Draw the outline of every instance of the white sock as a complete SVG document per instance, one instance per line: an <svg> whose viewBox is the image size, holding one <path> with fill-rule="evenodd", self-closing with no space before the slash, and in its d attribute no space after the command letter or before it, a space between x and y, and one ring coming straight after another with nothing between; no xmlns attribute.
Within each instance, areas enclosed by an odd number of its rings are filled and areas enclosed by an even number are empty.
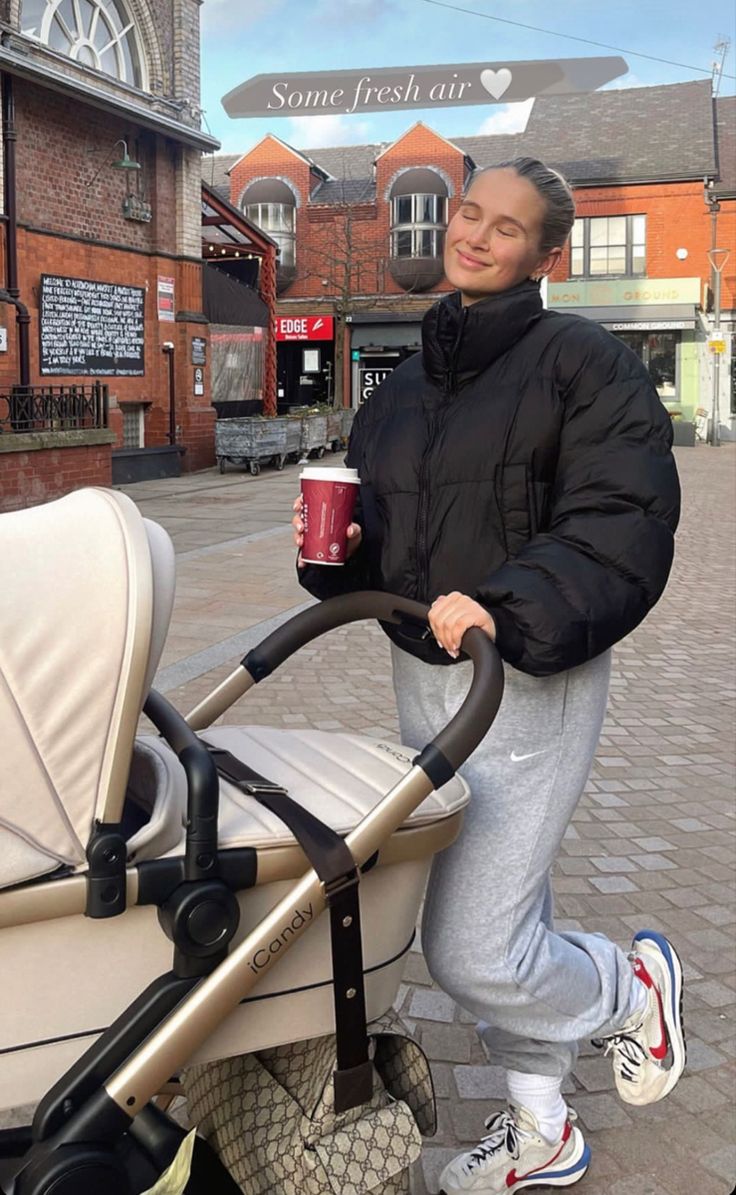
<svg viewBox="0 0 736 1195"><path fill-rule="evenodd" d="M562 1078L543 1075L524 1073L510 1070L505 1073L510 1102L528 1109L536 1118L541 1135L552 1144L560 1140L567 1117L567 1106L561 1095Z"/></svg>
<svg viewBox="0 0 736 1195"><path fill-rule="evenodd" d="M626 1017L624 1023L627 1024L631 1021L639 1019L645 1011L648 1003L648 992L645 986L638 977L635 976L631 988Z"/></svg>

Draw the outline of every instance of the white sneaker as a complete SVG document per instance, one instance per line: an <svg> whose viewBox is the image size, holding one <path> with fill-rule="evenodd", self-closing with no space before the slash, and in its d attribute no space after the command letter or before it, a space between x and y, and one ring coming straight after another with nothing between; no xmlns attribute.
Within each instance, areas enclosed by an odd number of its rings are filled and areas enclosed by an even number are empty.
<svg viewBox="0 0 736 1195"><path fill-rule="evenodd" d="M619 1095L625 1102L640 1106L659 1101L669 1093L680 1078L686 1062L686 1048L682 1017L682 968L676 952L669 941L658 932L645 930L635 936L630 957L635 974L645 987L647 997L644 1009L626 1023L618 1033L593 1040L593 1044L604 1047L605 1054L612 1054L615 1082Z"/></svg>
<svg viewBox="0 0 736 1195"><path fill-rule="evenodd" d="M539 1132L536 1119L529 1110L509 1104L508 1110L495 1114L485 1122L489 1132L475 1149L456 1158L445 1167L440 1177L440 1195L511 1195L528 1187L539 1185L564 1186L573 1184L582 1178L589 1165L590 1151L580 1131L574 1124L577 1115L570 1109L561 1139L552 1145Z"/></svg>

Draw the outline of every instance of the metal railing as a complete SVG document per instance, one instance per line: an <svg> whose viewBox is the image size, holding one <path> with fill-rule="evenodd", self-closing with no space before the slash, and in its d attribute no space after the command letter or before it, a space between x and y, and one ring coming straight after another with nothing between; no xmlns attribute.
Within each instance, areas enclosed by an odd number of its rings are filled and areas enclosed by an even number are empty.
<svg viewBox="0 0 736 1195"><path fill-rule="evenodd" d="M0 391L0 433L28 433L59 430L103 429L108 427L109 396L107 384L95 382L89 385L30 386L26 387L15 386L8 390Z"/></svg>

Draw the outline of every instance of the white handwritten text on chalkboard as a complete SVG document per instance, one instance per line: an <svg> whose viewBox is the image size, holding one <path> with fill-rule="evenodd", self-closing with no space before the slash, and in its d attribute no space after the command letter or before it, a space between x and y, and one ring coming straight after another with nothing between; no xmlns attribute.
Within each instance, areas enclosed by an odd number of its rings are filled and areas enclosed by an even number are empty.
<svg viewBox="0 0 736 1195"><path fill-rule="evenodd" d="M41 275L40 331L40 371L42 375L115 376L144 376L145 288L67 277Z"/></svg>

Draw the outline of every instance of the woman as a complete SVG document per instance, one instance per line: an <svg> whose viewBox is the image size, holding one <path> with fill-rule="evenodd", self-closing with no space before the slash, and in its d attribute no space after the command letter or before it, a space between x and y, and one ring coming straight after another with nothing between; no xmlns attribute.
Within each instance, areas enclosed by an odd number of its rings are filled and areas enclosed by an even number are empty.
<svg viewBox="0 0 736 1195"><path fill-rule="evenodd" d="M357 414L346 460L361 476L360 506L350 533L350 559L343 570L298 565L301 583L319 598L350 589L377 588L429 602L432 639L409 639L391 626L394 679L403 742L421 747L449 720L468 688L470 663L458 657L462 635L470 625L483 628L506 661L506 691L493 729L462 770L473 794L462 835L435 863L426 901L422 938L427 963L435 981L476 1017L492 1058L506 1070L509 1108L488 1121L489 1134L477 1148L448 1164L441 1178L442 1191L505 1195L537 1182L572 1185L586 1170L590 1153L561 1095L561 1085L574 1064L579 1040L595 1036L611 1056L621 1098L641 1106L670 1092L684 1067L680 965L672 946L659 935L642 930L628 955L601 935L553 930L550 872L591 767L606 708L611 646L631 631L658 600L670 570L680 491L671 452L670 421L640 360L609 333L581 317L543 310L538 281L558 263L576 214L566 181L536 160L523 158L477 173L446 233L445 271L456 291L433 306L423 321L423 351L396 369ZM293 529L299 547L303 531L298 499Z"/></svg>

